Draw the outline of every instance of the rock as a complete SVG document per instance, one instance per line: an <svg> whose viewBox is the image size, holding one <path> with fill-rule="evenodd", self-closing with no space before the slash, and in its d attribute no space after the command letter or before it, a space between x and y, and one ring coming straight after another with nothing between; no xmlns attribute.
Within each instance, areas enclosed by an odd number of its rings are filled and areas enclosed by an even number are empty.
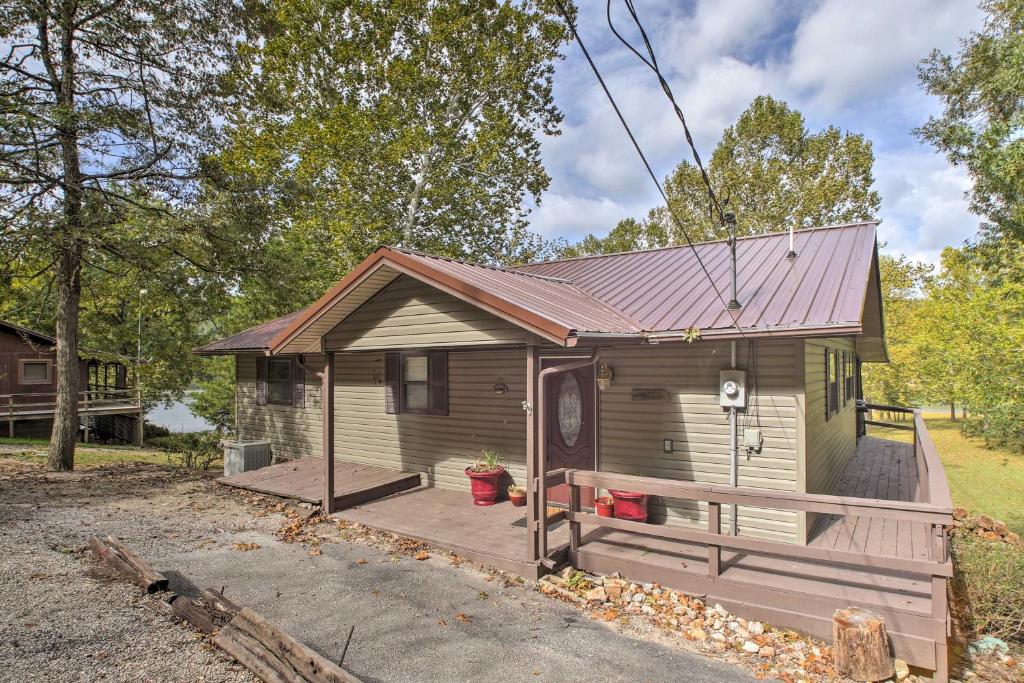
<svg viewBox="0 0 1024 683"><path fill-rule="evenodd" d="M572 566L567 566L557 575L564 580L568 580L574 575L575 570Z"/></svg>
<svg viewBox="0 0 1024 683"><path fill-rule="evenodd" d="M971 643L968 647L970 654L989 654L995 652L1008 653L1009 647L1007 643L1001 639L990 636L986 636Z"/></svg>
<svg viewBox="0 0 1024 683"><path fill-rule="evenodd" d="M968 515L968 511L964 507L956 506L953 510L953 515L954 519L959 521L965 519Z"/></svg>
<svg viewBox="0 0 1024 683"><path fill-rule="evenodd" d="M703 629L699 628L692 628L688 633L688 635L691 639L699 641L703 641L707 639L707 633Z"/></svg>
<svg viewBox="0 0 1024 683"><path fill-rule="evenodd" d="M910 675L909 666L905 661L897 658L893 662L895 680L899 681L903 681Z"/></svg>
<svg viewBox="0 0 1024 683"><path fill-rule="evenodd" d="M617 579L609 579L605 581L604 588L609 599L612 600L619 600L622 596L624 588L626 584L622 581Z"/></svg>
<svg viewBox="0 0 1024 683"><path fill-rule="evenodd" d="M703 618L697 617L692 620L692 624L694 628L702 628L706 622Z"/></svg>
<svg viewBox="0 0 1024 683"><path fill-rule="evenodd" d="M1019 546L1022 545L1020 535L1014 532L1010 531L1005 536L1005 541L1010 544Z"/></svg>
<svg viewBox="0 0 1024 683"><path fill-rule="evenodd" d="M776 657L776 651L773 647L769 646L764 646L759 648L758 653L759 657L770 659Z"/></svg>
<svg viewBox="0 0 1024 683"><path fill-rule="evenodd" d="M742 648L745 652L752 654L759 652L760 648L755 642L748 640L743 643Z"/></svg>
<svg viewBox="0 0 1024 683"><path fill-rule="evenodd" d="M589 602L598 604L606 602L608 598L604 587L598 586L586 592L583 597Z"/></svg>
<svg viewBox="0 0 1024 683"><path fill-rule="evenodd" d="M712 624L712 628L716 631L720 631L722 628L723 624L721 620L716 618Z"/></svg>
<svg viewBox="0 0 1024 683"><path fill-rule="evenodd" d="M740 624L736 621L729 621L727 624L727 628L731 631L736 631L740 630Z"/></svg>
<svg viewBox="0 0 1024 683"><path fill-rule="evenodd" d="M643 605L641 609L641 613L648 615L652 615L656 613L654 608L649 605Z"/></svg>
<svg viewBox="0 0 1024 683"><path fill-rule="evenodd" d="M712 640L720 642L725 642L727 639L725 635L720 632L715 632L710 635Z"/></svg>
<svg viewBox="0 0 1024 683"><path fill-rule="evenodd" d="M679 622L684 625L689 625L693 622L692 618L685 614L679 618Z"/></svg>
<svg viewBox="0 0 1024 683"><path fill-rule="evenodd" d="M721 617L725 618L729 617L729 613L724 607L717 603L716 602L714 609Z"/></svg>
<svg viewBox="0 0 1024 683"><path fill-rule="evenodd" d="M994 524L993 518L987 515L983 514L977 516L977 524L981 527L985 529L991 529Z"/></svg>
<svg viewBox="0 0 1024 683"><path fill-rule="evenodd" d="M999 534L994 531L984 531L981 537L988 541L999 541L1003 538Z"/></svg>
<svg viewBox="0 0 1024 683"><path fill-rule="evenodd" d="M1009 533L1009 529L1006 523L999 521L995 521L992 527L992 531L993 531L1001 536L1004 536Z"/></svg>
<svg viewBox="0 0 1024 683"><path fill-rule="evenodd" d="M691 600L691 607L695 610L701 610L705 608L705 604L702 600L698 599Z"/></svg>
<svg viewBox="0 0 1024 683"><path fill-rule="evenodd" d="M760 622L756 621L752 621L747 623L747 630L752 634L756 635L760 635L764 634L765 630L764 625Z"/></svg>
<svg viewBox="0 0 1024 683"><path fill-rule="evenodd" d="M636 603L642 603L645 599L646 596L642 593L637 593L632 597L632 601Z"/></svg>

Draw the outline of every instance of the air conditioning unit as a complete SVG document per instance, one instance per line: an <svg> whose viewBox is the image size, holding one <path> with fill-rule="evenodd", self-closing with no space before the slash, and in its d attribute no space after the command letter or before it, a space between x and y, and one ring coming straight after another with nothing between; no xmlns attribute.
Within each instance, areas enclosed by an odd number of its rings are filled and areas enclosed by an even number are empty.
<svg viewBox="0 0 1024 683"><path fill-rule="evenodd" d="M271 440L262 440L238 441L224 441L224 470L225 476L231 476L271 465L272 457Z"/></svg>

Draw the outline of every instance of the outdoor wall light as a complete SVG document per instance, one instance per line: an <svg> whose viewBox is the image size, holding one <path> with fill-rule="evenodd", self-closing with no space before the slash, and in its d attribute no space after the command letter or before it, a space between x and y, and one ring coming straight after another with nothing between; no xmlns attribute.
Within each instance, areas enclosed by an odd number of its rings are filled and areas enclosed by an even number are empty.
<svg viewBox="0 0 1024 683"><path fill-rule="evenodd" d="M599 389L603 391L609 388L614 377L614 372L612 367L605 364L601 364L598 371L596 379Z"/></svg>
<svg viewBox="0 0 1024 683"><path fill-rule="evenodd" d="M492 389L495 394L506 394L508 391L508 387L504 382L498 382L493 385Z"/></svg>

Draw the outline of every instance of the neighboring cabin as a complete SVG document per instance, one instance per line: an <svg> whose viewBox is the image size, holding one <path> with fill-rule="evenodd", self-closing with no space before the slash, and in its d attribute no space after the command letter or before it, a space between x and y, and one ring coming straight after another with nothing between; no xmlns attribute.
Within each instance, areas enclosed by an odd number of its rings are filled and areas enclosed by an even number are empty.
<svg viewBox="0 0 1024 683"><path fill-rule="evenodd" d="M514 482L526 482L532 428L523 404L540 368L598 353L595 365L551 376L544 427L545 470L567 467L721 484L730 482L730 433L727 410L720 406L720 371L735 367L745 371L746 408L739 411L739 444L748 430L760 430L761 448L739 448L738 485L807 493L831 493L856 448L858 434L856 411L862 362L886 362L874 222L797 231L795 258L789 258L785 233L738 239L739 311L727 311L702 271L695 252L728 298L729 248L725 242L589 257L506 268L475 265L399 249L381 248L314 305L201 348L199 354L233 354L237 360L237 430L240 440L269 438L277 461L323 454L322 381L315 373L333 353L334 382L333 449L337 459L420 473L430 486L463 490L470 485L463 471L485 449L498 449ZM743 507L737 522L741 534L805 543L814 520L806 513ZM683 501L655 501L650 508L655 521L706 525L706 506Z"/></svg>
<svg viewBox="0 0 1024 683"><path fill-rule="evenodd" d="M4 321L0 321L0 422L5 428L0 435L11 437L46 439L51 435L57 386L57 376L53 337ZM138 439L140 406L128 366L110 354L82 352L78 364L80 395L81 435L86 439L133 441Z"/></svg>

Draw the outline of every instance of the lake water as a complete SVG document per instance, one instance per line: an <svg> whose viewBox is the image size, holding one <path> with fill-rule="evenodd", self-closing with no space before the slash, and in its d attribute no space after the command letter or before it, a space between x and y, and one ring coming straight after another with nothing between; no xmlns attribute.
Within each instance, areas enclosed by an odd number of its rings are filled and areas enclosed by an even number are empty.
<svg viewBox="0 0 1024 683"><path fill-rule="evenodd" d="M167 428L172 432L188 432L201 431L213 429L213 426L201 418L194 415L189 409L187 402L190 398L186 395L185 400L173 404L169 407L160 406L149 411L146 416L147 422Z"/></svg>

